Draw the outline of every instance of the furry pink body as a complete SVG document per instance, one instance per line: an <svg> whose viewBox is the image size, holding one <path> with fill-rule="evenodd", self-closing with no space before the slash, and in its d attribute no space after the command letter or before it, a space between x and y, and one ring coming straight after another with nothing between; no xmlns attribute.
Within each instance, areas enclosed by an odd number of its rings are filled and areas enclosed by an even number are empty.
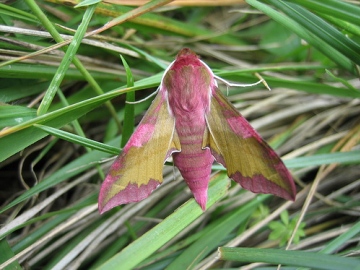
<svg viewBox="0 0 360 270"><path fill-rule="evenodd" d="M203 139L206 128L206 122L205 115L209 113L210 105L210 95L214 80L209 80L206 78L213 78L212 74L206 70L198 58L194 58L192 54L185 53L177 58L169 70L164 80L162 91L168 92L168 100L170 112L175 119L175 129L179 138L181 146L181 151L173 154L174 165L178 168L197 201L204 210L206 206L208 184L210 177L212 164L214 159L209 148L203 148Z"/></svg>

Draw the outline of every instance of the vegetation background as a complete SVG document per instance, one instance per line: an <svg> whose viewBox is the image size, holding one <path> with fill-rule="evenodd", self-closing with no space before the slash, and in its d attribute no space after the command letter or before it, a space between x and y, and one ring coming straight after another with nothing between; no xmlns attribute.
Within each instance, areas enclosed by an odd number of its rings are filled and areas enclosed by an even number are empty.
<svg viewBox="0 0 360 270"><path fill-rule="evenodd" d="M360 161L359 75L360 53L360 7L358 1L312 0L271 0L183 1L155 0L143 6L143 1L84 1L68 0L26 1L1 1L0 6L0 126L0 203L0 269L117 269L207 269L211 268L274 269L281 263L286 270L299 266L316 269L355 269L359 267ZM228 97L242 113L283 158L296 179L298 192L296 202L287 202L274 196L253 194L230 182L221 166L214 165L214 175L210 185L208 210L202 212L176 170L171 166L164 166L164 184L145 201L116 208L101 216L97 210L97 195L105 173L152 100L125 106L125 100L139 100L154 92L159 84L163 71L182 47L189 47L201 56L217 75L232 82L254 83L262 76L273 91L268 91L263 84L246 88L228 88ZM125 6L130 2L141 7Z"/></svg>

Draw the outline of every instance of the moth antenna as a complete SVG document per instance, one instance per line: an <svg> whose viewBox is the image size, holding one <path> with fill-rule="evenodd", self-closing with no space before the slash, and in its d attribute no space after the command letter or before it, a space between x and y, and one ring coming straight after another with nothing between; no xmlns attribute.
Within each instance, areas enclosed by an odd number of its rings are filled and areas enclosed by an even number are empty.
<svg viewBox="0 0 360 270"><path fill-rule="evenodd" d="M256 83L248 84L243 84L231 83L222 78L215 75L214 74L214 78L220 81L226 85L228 87L245 87L254 86L261 83L261 82L265 82L266 81L262 78L257 82ZM269 89L270 89L266 83L264 83L265 86Z"/></svg>
<svg viewBox="0 0 360 270"><path fill-rule="evenodd" d="M127 104L137 104L142 102L145 101L158 93L159 89L159 87L157 90L148 96L140 100L132 102L130 101L126 101Z"/></svg>

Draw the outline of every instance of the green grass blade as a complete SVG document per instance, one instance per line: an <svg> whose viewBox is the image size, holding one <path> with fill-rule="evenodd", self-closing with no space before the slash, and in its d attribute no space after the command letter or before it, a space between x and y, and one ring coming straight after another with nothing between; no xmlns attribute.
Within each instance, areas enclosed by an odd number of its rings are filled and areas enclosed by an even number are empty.
<svg viewBox="0 0 360 270"><path fill-rule="evenodd" d="M46 113L51 104L54 97L59 88L62 81L65 75L66 71L69 67L81 43L81 40L84 36L89 23L95 10L96 5L94 5L89 7L86 11L84 15L83 20L74 36L74 37L69 46L56 73L53 79L50 84L48 89L38 109L38 115L42 115Z"/></svg>
<svg viewBox="0 0 360 270"><path fill-rule="evenodd" d="M126 93L126 101L124 112L124 118L122 136L121 147L124 147L126 143L129 139L134 130L135 119L134 118L135 114L134 113L134 105L126 102L133 102L135 101L135 92L130 92ZM131 70L125 59L120 55L123 65L124 65L127 76L127 87L133 87L134 85L134 81L133 76L131 72Z"/></svg>
<svg viewBox="0 0 360 270"><path fill-rule="evenodd" d="M0 3L0 14L2 14L10 16L16 18L20 20L23 20L31 22L36 23L37 21L35 16L29 13L24 11L17 8L12 7L9 5L4 4Z"/></svg>
<svg viewBox="0 0 360 270"><path fill-rule="evenodd" d="M289 168L296 168L316 166L324 165L329 164L341 164L345 165L354 164L360 164L360 150L354 150L347 152L338 152L322 154L317 154L310 156L299 157L289 160L284 160L285 165Z"/></svg>
<svg viewBox="0 0 360 270"><path fill-rule="evenodd" d="M135 91L141 89L157 86L160 82L161 74L159 74L137 82L134 87L126 89L124 88L120 88L102 95L79 102L60 109L37 117L30 120L9 128L0 132L0 149L3 149L0 153L0 161L2 161L8 157L15 154L30 145L39 140L47 135L47 133L33 127L34 124L41 124L50 126L54 128L59 128L78 118L99 106L105 102L123 93L130 91Z"/></svg>
<svg viewBox="0 0 360 270"><path fill-rule="evenodd" d="M92 149L101 151L114 155L118 155L120 152L118 148L114 147L95 141L67 132L54 128L42 125L36 124L34 126L52 135L57 137L82 146L91 148Z"/></svg>
<svg viewBox="0 0 360 270"><path fill-rule="evenodd" d="M304 8L295 4L289 3L285 4L280 2L274 1L272 3L282 10L286 14L297 22L304 27L314 35L318 37L338 51L359 65L360 63L360 46L356 43L347 37L335 28L322 19L310 12Z"/></svg>
<svg viewBox="0 0 360 270"><path fill-rule="evenodd" d="M0 210L0 214L22 202L43 191L47 189L74 177L98 164L100 160L105 159L111 156L105 152L93 151L86 154L66 165L62 167L48 177L44 179L36 185L19 196L16 197L16 199L7 204L2 208ZM110 145L119 145L119 137L107 143Z"/></svg>
<svg viewBox="0 0 360 270"><path fill-rule="evenodd" d="M313 269L335 270L344 269L360 269L360 260L353 258L346 258L338 256L315 253L303 251L296 251L268 249L246 248L239 248L221 247L219 250L219 256L221 260L237 261L242 262L261 262L275 264L279 264L291 266L305 267L309 267Z"/></svg>
<svg viewBox="0 0 360 270"><path fill-rule="evenodd" d="M354 73L354 66L351 60L346 57L321 39L317 37L312 34L307 30L292 19L279 12L275 10L269 6L262 3L256 0L246 0L247 3L260 10L276 21L289 29L305 40L316 48L334 62L340 66ZM269 0L269 2L274 4L278 6L285 7L285 3L281 1L277 1Z"/></svg>
<svg viewBox="0 0 360 270"><path fill-rule="evenodd" d="M247 222L249 217L264 200L270 196L266 195L260 195L257 200L250 201L248 204L246 204L231 212L226 216L222 217L221 222L216 226L203 235L198 239L179 256L169 265L165 268L168 270L185 269L189 269L196 264L205 257L217 247L221 245L221 241L229 235L238 226Z"/></svg>
<svg viewBox="0 0 360 270"><path fill-rule="evenodd" d="M177 211L167 217L159 224L132 243L112 258L98 268L99 269L115 269L120 265L122 270L133 269L138 264L149 256L161 247L172 238L180 232L203 213L201 209L194 199L193 198L176 210ZM226 194L229 182L223 176L225 175L217 175L210 183L208 192L209 196L207 207L208 208Z"/></svg>
<svg viewBox="0 0 360 270"><path fill-rule="evenodd" d="M65 41L60 35L51 21L47 17L42 10L37 4L34 0L25 0L31 9L36 15L42 24L48 31L55 40L55 41L59 43ZM104 93L100 86L94 78L88 71L75 54L73 57L73 63L83 76L89 83L97 94L99 95ZM120 126L121 128L120 122L117 118L115 109L109 101L105 103L111 114L115 120L117 125L120 130ZM87 3L81 2L85 5ZM67 73L68 68L65 70ZM64 50L65 52L65 48L61 48ZM79 28L80 29L81 25Z"/></svg>
<svg viewBox="0 0 360 270"><path fill-rule="evenodd" d="M325 254L329 254L340 248L348 241L360 233L360 222L358 222L346 232L334 239L325 246L319 253Z"/></svg>
<svg viewBox="0 0 360 270"><path fill-rule="evenodd" d="M359 6L348 3L344 1L330 0L322 1L324 0L292 0L292 2L303 6L316 11L327 14L340 19L346 21L353 23L358 26L360 19L360 10Z"/></svg>
<svg viewBox="0 0 360 270"><path fill-rule="evenodd" d="M14 255L14 253L11 248L9 244L6 239L2 239L1 241L0 239L0 265L9 259L11 259ZM18 262L19 261L15 261L13 262L4 268L2 269L5 270L12 270L23 269Z"/></svg>

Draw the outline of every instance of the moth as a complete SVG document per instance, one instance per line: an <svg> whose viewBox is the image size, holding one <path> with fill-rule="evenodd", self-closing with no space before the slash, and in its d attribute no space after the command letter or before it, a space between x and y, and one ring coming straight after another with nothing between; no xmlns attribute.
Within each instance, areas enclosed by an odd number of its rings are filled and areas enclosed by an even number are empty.
<svg viewBox="0 0 360 270"><path fill-rule="evenodd" d="M184 48L178 53L176 58L165 71L161 81L157 95L135 131L125 146L122 152L113 163L101 187L98 202L100 214L118 205L141 201L149 196L163 181L162 173L164 162L172 155L174 164L179 170L202 210L206 210L208 184L210 177L212 164L215 160L226 168L228 176L244 188L256 193L270 193L289 200L295 200L296 192L295 186L292 176L276 153L260 136L219 90L215 76L209 67L190 49Z"/></svg>

